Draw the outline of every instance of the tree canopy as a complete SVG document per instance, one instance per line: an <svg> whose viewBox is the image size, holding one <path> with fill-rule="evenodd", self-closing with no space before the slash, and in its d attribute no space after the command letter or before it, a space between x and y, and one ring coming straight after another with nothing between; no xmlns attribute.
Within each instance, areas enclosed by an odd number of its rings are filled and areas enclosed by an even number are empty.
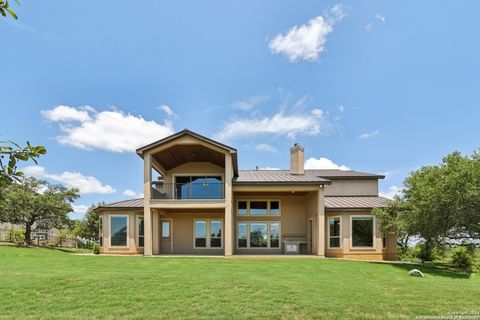
<svg viewBox="0 0 480 320"><path fill-rule="evenodd" d="M100 204L90 206L86 213L84 218L80 220L73 221L73 230L76 236L78 236L82 238L96 241L99 240L99 216L95 210Z"/></svg>
<svg viewBox="0 0 480 320"><path fill-rule="evenodd" d="M55 227L60 228L68 224L68 213L72 211L71 203L80 196L78 189L69 189L61 185L50 184L45 181L32 178L24 178L18 182L10 184L6 189L4 196L0 203L0 222L9 222L13 224L22 224L25 228L25 242L30 245L32 228L41 230Z"/></svg>
<svg viewBox="0 0 480 320"><path fill-rule="evenodd" d="M375 209L375 214L381 218L383 231L395 230L401 240L413 236L418 236L429 242L437 242L445 240L480 239L480 152L475 152L469 156L465 156L458 152L454 152L444 157L442 163L437 165L425 166L413 172L405 179L402 193L389 203L388 208Z"/></svg>
<svg viewBox="0 0 480 320"><path fill-rule="evenodd" d="M0 13L3 17L7 17L7 12L12 18L17 19L18 19L17 14L16 16L15 12L10 9L9 1L7 0L0 0ZM19 1L17 0L14 1L18 4L19 4Z"/></svg>

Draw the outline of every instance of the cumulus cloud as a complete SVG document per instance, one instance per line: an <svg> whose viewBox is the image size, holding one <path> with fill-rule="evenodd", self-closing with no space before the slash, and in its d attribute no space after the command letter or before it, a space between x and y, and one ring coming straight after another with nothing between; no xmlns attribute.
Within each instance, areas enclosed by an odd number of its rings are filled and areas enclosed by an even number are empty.
<svg viewBox="0 0 480 320"><path fill-rule="evenodd" d="M295 25L284 34L281 33L275 36L269 43L269 48L272 54L281 54L286 56L290 62L297 62L301 60L310 61L316 61L324 50L328 35L333 31L334 25L346 16L346 10L345 6L341 4L337 4L328 11L323 14L312 19L307 23L299 26Z"/></svg>
<svg viewBox="0 0 480 320"><path fill-rule="evenodd" d="M134 191L130 189L126 189L123 193L123 195L134 198L140 198L144 196L143 193L137 193Z"/></svg>
<svg viewBox="0 0 480 320"><path fill-rule="evenodd" d="M375 131L363 133L358 136L358 139L368 139L372 138L376 136L380 133L378 130L375 130Z"/></svg>
<svg viewBox="0 0 480 320"><path fill-rule="evenodd" d="M174 112L170 106L166 105L162 105L157 108L157 109L162 111L165 112L166 115L171 118L176 118L178 115Z"/></svg>
<svg viewBox="0 0 480 320"><path fill-rule="evenodd" d="M311 157L305 161L304 168L307 169L332 169L347 170L351 170L350 168L344 165L339 165L335 163L331 160L327 158L323 157L317 158Z"/></svg>
<svg viewBox="0 0 480 320"><path fill-rule="evenodd" d="M72 204L73 212L78 213L85 213L87 212L89 207L85 205L76 205Z"/></svg>
<svg viewBox="0 0 480 320"><path fill-rule="evenodd" d="M392 186L390 187L389 187L388 191L384 192L380 192L379 195L386 198L393 199L396 195L400 195L403 189L396 186Z"/></svg>
<svg viewBox="0 0 480 320"><path fill-rule="evenodd" d="M108 185L103 185L99 180L92 176L84 176L83 174L76 172L72 172L66 171L60 174L56 174L48 173L44 167L35 165L26 167L23 171L27 175L59 183L69 188L78 188L81 194L109 194L117 192L112 186Z"/></svg>
<svg viewBox="0 0 480 320"><path fill-rule="evenodd" d="M165 137L172 134L174 130L170 118L173 111L168 107L163 110L170 117L161 124L154 121L145 120L142 116L138 115L126 114L120 110L116 110L96 112L92 107L80 108L64 106L58 106L50 110L46 110L42 111L42 115L48 120L59 123L59 127L63 134L56 137L57 141L63 144L87 150L98 149L116 152L124 152L133 151L142 146Z"/></svg>
<svg viewBox="0 0 480 320"><path fill-rule="evenodd" d="M277 152L278 150L273 146L269 144L264 143L260 143L255 146L255 150L259 151L268 152Z"/></svg>
<svg viewBox="0 0 480 320"><path fill-rule="evenodd" d="M257 105L268 100L269 98L268 96L260 95L256 95L258 96L253 96L248 98L244 100L239 100L234 102L232 105L233 108L242 110L247 111L248 111L252 109Z"/></svg>
<svg viewBox="0 0 480 320"><path fill-rule="evenodd" d="M220 132L215 135L215 139L222 140L228 140L238 138L255 136L265 134L270 134L280 136L284 136L290 139L294 139L298 135L317 135L325 131L328 125L322 110L318 109L314 109L307 112L300 112L291 114L287 114L283 111L279 111L271 116L265 116L261 117L254 115L242 118L235 118L228 121Z"/></svg>

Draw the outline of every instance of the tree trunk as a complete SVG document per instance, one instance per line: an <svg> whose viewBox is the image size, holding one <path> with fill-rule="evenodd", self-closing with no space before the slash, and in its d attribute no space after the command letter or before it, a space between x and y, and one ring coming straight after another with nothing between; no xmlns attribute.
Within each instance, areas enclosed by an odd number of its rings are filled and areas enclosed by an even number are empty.
<svg viewBox="0 0 480 320"><path fill-rule="evenodd" d="M26 223L25 228L25 243L28 245L32 244L31 243L31 225L30 223Z"/></svg>

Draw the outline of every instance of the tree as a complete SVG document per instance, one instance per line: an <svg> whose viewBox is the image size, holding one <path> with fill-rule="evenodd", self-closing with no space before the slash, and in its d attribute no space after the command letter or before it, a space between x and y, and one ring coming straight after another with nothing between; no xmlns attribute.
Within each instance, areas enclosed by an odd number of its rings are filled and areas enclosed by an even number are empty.
<svg viewBox="0 0 480 320"><path fill-rule="evenodd" d="M74 221L72 229L73 229L75 235L82 238L96 241L99 240L99 216L95 210L95 209L102 204L100 202L98 205L94 205L90 206L85 215L84 219Z"/></svg>
<svg viewBox="0 0 480 320"><path fill-rule="evenodd" d="M72 211L71 203L79 197L78 189L69 189L61 185L53 185L41 180L33 178L25 178L17 183L13 183L6 188L5 196L2 201L0 213L0 222L9 222L13 224L22 224L25 228L25 242L28 246L31 242L31 232L38 229L60 228L68 224L68 213Z"/></svg>
<svg viewBox="0 0 480 320"><path fill-rule="evenodd" d="M41 155L47 154L44 146L32 146L27 140L27 146L22 148L14 142L10 141L8 142L0 141L0 189L15 181L17 181L23 177L23 172L19 171L17 167L18 162L31 160L37 165L37 158Z"/></svg>
<svg viewBox="0 0 480 320"><path fill-rule="evenodd" d="M8 0L0 0L0 14L4 17L6 17L7 13L12 17L15 19L18 19L17 15L10 9L9 2ZM17 0L14 1L18 4L19 4L19 1Z"/></svg>
<svg viewBox="0 0 480 320"><path fill-rule="evenodd" d="M425 240L424 247L429 248L451 239L480 239L480 155L478 151L469 156L463 156L458 152L454 152L444 157L440 165L425 166L411 173L405 180L401 196L390 202L387 208L374 210L380 218L383 230L393 230L403 234L419 236Z"/></svg>

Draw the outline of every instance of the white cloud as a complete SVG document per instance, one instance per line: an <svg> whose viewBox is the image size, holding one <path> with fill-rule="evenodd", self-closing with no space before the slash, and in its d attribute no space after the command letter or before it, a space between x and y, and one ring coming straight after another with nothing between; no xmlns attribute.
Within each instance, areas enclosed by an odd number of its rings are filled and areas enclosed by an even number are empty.
<svg viewBox="0 0 480 320"><path fill-rule="evenodd" d="M25 174L39 178L49 180L54 182L59 183L69 188L78 188L81 194L109 194L117 192L112 186L108 185L103 185L99 180L92 176L84 176L83 174L76 172L72 172L66 171L60 174L54 174L48 173L44 167L38 166L29 166L23 169Z"/></svg>
<svg viewBox="0 0 480 320"><path fill-rule="evenodd" d="M144 194L142 193L137 193L134 191L130 189L126 189L123 193L123 195L130 197L136 198L140 198L144 196Z"/></svg>
<svg viewBox="0 0 480 320"><path fill-rule="evenodd" d="M233 108L248 111L252 109L257 105L260 103L267 101L269 98L269 96L259 95L255 96L254 96L247 98L249 99L235 101L232 105Z"/></svg>
<svg viewBox="0 0 480 320"><path fill-rule="evenodd" d="M63 134L57 137L57 141L63 144L87 150L98 149L116 152L122 152L133 151L139 147L163 138L173 133L173 127L170 119L166 119L162 125L154 121L147 121L141 116L137 116L125 113L119 110L95 112L93 108L79 108L63 106L59 106L51 110L42 111L42 114L49 120L56 122L62 122L59 126ZM170 108L164 108L166 113L173 112Z"/></svg>
<svg viewBox="0 0 480 320"><path fill-rule="evenodd" d="M260 143L255 146L255 150L259 151L270 152L277 152L278 150L273 146L269 144L264 143Z"/></svg>
<svg viewBox="0 0 480 320"><path fill-rule="evenodd" d="M341 105L339 105L338 108L339 112L343 112L341 113L345 112L345 106Z"/></svg>
<svg viewBox="0 0 480 320"><path fill-rule="evenodd" d="M305 166L304 164L305 169L332 169L347 170L351 170L350 168L344 165L339 165L335 163L331 160L327 158L323 157L318 158L311 157L305 161Z"/></svg>
<svg viewBox="0 0 480 320"><path fill-rule="evenodd" d="M269 166L265 167L259 168L259 170L281 170L280 168L274 167L270 167Z"/></svg>
<svg viewBox="0 0 480 320"><path fill-rule="evenodd" d="M73 212L78 213L85 213L87 212L89 207L85 205L73 205L72 204Z"/></svg>
<svg viewBox="0 0 480 320"><path fill-rule="evenodd" d="M375 17L375 18L383 23L386 21L386 17L378 13L377 13Z"/></svg>
<svg viewBox="0 0 480 320"><path fill-rule="evenodd" d="M90 116L88 111L94 110L90 108L76 108L68 106L60 105L50 110L45 110L41 111L42 115L47 119L51 121L57 122L64 121L64 122L71 121L78 121L82 122L91 120Z"/></svg>
<svg viewBox="0 0 480 320"><path fill-rule="evenodd" d="M369 139L376 136L380 133L378 130L375 130L375 131L363 133L357 137L359 138L357 139Z"/></svg>
<svg viewBox="0 0 480 320"><path fill-rule="evenodd" d="M393 199L395 195L400 195L403 189L396 186L390 186L387 192L380 192L379 195L386 198Z"/></svg>
<svg viewBox="0 0 480 320"><path fill-rule="evenodd" d="M290 62L297 62L301 60L312 61L316 61L324 50L327 37L333 30L334 25L346 16L346 8L341 4L337 4L325 13L312 19L308 23L299 26L295 25L284 34L277 34L269 43L269 48L272 54L282 54L288 57Z"/></svg>
<svg viewBox="0 0 480 320"><path fill-rule="evenodd" d="M165 112L166 115L171 118L175 118L179 116L174 112L170 106L166 105L162 105L158 107L157 108L157 109L162 111Z"/></svg>
<svg viewBox="0 0 480 320"><path fill-rule="evenodd" d="M281 136L285 136L293 140L298 134L309 135L317 135L325 131L328 124L321 109L314 109L309 112L302 112L291 114L285 114L282 110L271 116L258 117L253 115L246 118L235 118L228 121L220 132L216 134L215 139L222 140L227 140L235 138L255 136L265 134L271 134Z"/></svg>
<svg viewBox="0 0 480 320"><path fill-rule="evenodd" d="M370 22L365 26L366 31L369 32L372 28L373 24L374 23Z"/></svg>

